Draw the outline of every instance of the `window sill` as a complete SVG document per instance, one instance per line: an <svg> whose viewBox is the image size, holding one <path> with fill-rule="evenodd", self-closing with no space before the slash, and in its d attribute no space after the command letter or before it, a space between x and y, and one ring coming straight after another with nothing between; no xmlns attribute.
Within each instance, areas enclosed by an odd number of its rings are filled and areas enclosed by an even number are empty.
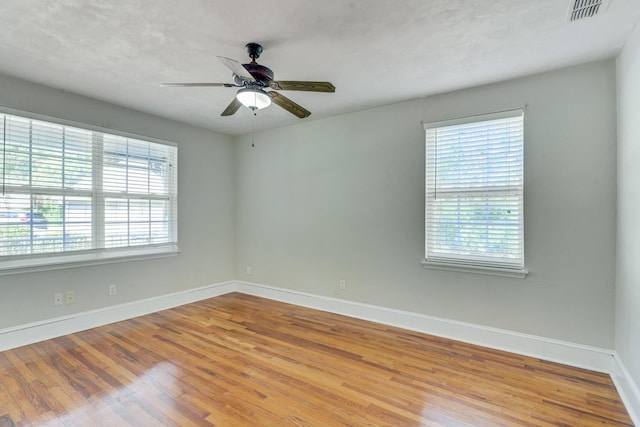
<svg viewBox="0 0 640 427"><path fill-rule="evenodd" d="M496 276L516 278L524 279L528 275L528 270L524 269L513 269L493 267L473 266L462 264L428 261L423 259L422 263L425 268L440 270L462 272L476 274L492 275Z"/></svg>
<svg viewBox="0 0 640 427"><path fill-rule="evenodd" d="M144 248L130 248L113 251L106 251L86 252L74 254L56 255L51 255L34 258L30 257L26 258L19 258L0 261L0 275L6 275L37 272L106 264L176 256L180 253L176 245L168 246L150 247Z"/></svg>

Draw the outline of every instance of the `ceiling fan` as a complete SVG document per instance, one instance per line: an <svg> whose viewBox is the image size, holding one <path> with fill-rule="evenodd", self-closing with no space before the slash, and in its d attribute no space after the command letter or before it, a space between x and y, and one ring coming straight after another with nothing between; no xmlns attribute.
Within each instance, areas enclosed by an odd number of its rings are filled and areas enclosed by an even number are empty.
<svg viewBox="0 0 640 427"><path fill-rule="evenodd" d="M281 94L272 90L286 90L324 92L335 93L335 87L328 82L294 81L276 81L272 70L256 62L263 50L262 45L255 43L247 43L246 49L252 62L246 64L241 64L235 60L219 56L217 58L233 72L234 83L163 83L162 86L187 87L234 87L241 88L233 100L222 113L221 116L231 116L243 105L253 111L268 107L272 102L300 118L308 117L311 113L303 107ZM266 88L273 89L267 92Z"/></svg>

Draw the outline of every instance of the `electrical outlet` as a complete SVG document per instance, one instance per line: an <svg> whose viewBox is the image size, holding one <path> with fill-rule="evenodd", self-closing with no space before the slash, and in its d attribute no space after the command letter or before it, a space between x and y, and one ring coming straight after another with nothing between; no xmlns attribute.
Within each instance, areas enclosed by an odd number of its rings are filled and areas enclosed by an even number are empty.
<svg viewBox="0 0 640 427"><path fill-rule="evenodd" d="M110 284L108 288L108 292L110 296L113 296L117 294L117 285L115 284Z"/></svg>
<svg viewBox="0 0 640 427"><path fill-rule="evenodd" d="M252 275L252 270L251 266L246 266L246 274L248 275Z"/></svg>
<svg viewBox="0 0 640 427"><path fill-rule="evenodd" d="M64 305L63 304L63 294L61 293L57 293L55 294L54 295L54 306Z"/></svg>
<svg viewBox="0 0 640 427"><path fill-rule="evenodd" d="M68 304L74 304L75 302L75 292L73 291L67 291L65 295L65 303Z"/></svg>
<svg viewBox="0 0 640 427"><path fill-rule="evenodd" d="M342 290L345 290L346 288L346 280L342 279L344 280L340 280L339 284L339 288Z"/></svg>

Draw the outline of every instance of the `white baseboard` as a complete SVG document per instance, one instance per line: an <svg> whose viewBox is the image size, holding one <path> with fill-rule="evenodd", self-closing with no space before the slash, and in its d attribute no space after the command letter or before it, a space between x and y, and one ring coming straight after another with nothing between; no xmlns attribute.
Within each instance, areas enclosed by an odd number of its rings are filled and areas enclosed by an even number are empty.
<svg viewBox="0 0 640 427"><path fill-rule="evenodd" d="M613 351L579 344L462 322L350 301L246 282L236 282L236 291L248 294L353 317L399 327L406 329L492 348L534 357L600 372L611 373L613 361Z"/></svg>
<svg viewBox="0 0 640 427"><path fill-rule="evenodd" d="M617 352L614 352L614 366L611 373L611 376L618 391L623 401L632 420L636 426L640 426L640 389L633 379Z"/></svg>
<svg viewBox="0 0 640 427"><path fill-rule="evenodd" d="M123 304L89 311L8 328L0 329L0 351L6 350L104 325L163 310L185 304L225 294L235 290L235 282L224 282L199 288L187 290Z"/></svg>
<svg viewBox="0 0 640 427"><path fill-rule="evenodd" d="M388 308L268 286L254 283L230 281L119 305L23 325L0 330L0 351L6 350L111 323L226 294L234 291L357 318L496 349L610 374L635 424L640 426L638 410L633 408L640 408L640 391L617 354L610 350L468 323Z"/></svg>

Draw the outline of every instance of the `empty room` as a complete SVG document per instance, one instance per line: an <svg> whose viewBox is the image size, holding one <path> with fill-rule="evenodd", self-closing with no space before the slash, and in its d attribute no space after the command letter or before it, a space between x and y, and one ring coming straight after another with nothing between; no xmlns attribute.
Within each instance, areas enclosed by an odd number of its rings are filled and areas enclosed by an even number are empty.
<svg viewBox="0 0 640 427"><path fill-rule="evenodd" d="M157 1L5 0L0 13L0 426L640 426L640 75L640 3L636 0L410 0L399 2L376 0Z"/></svg>

